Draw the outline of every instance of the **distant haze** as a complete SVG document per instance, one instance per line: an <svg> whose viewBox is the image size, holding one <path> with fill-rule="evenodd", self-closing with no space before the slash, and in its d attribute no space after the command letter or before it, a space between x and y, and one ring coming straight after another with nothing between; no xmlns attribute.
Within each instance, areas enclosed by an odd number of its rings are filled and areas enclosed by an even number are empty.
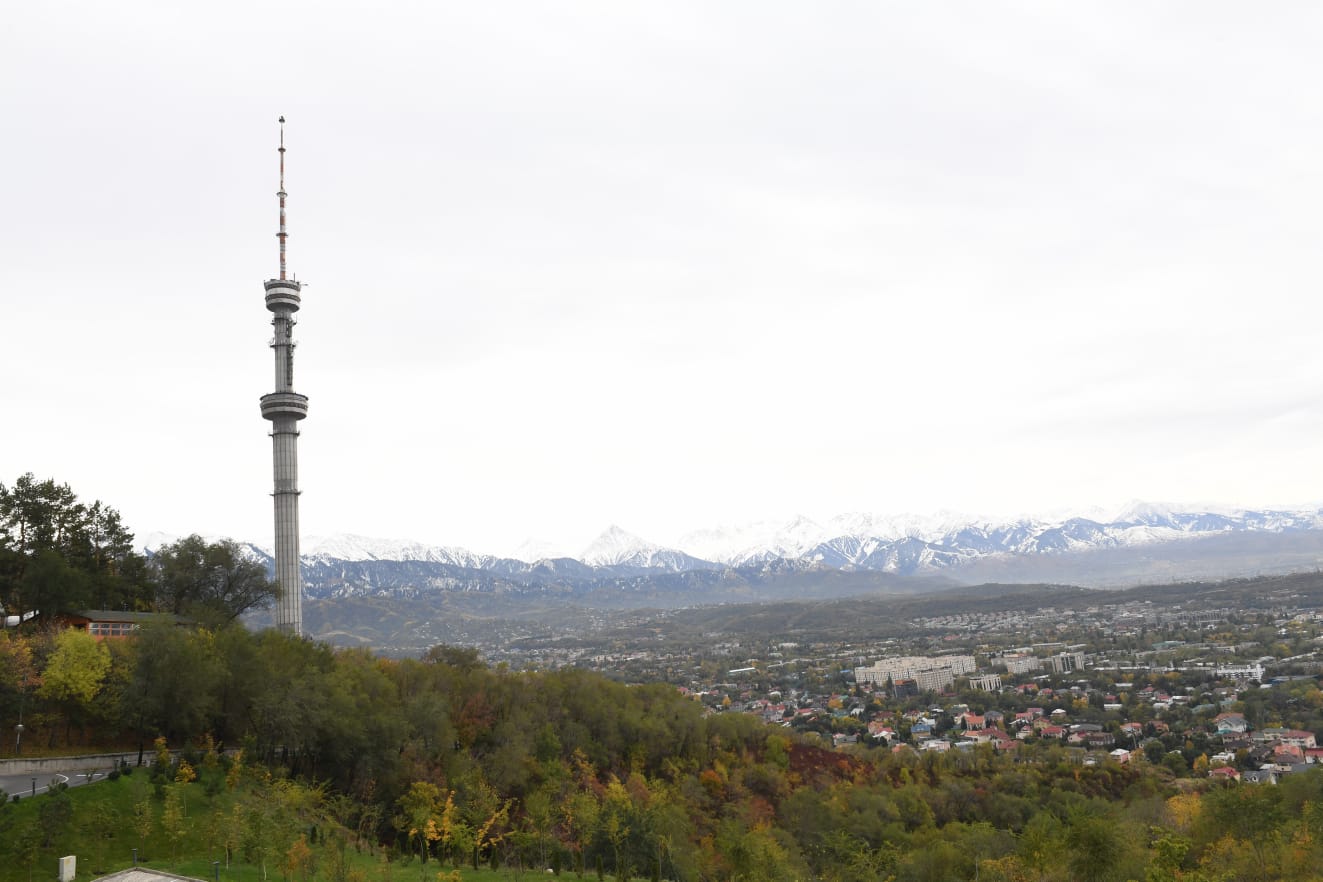
<svg viewBox="0 0 1323 882"><path fill-rule="evenodd" d="M130 528L260 539L271 536L271 451L257 398L274 386L262 281L276 274L277 116L288 117L289 262L304 288L294 386L312 399L300 442L303 533L383 535L508 554L524 543L578 554L609 524L666 545L702 525L828 520L842 513L966 512L1001 518L1163 499L1190 506L1304 507L1323 497L1323 286L1321 279L1323 7L1311 3L1079 4L510 3L364 6L239 2L220 8L18 3L1 30L0 275L5 413L0 482L31 470L119 508Z"/></svg>

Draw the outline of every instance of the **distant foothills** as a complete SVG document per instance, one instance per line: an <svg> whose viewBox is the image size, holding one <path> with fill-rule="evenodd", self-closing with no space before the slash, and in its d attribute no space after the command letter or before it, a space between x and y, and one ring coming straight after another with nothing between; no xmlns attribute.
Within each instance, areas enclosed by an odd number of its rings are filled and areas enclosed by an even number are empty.
<svg viewBox="0 0 1323 882"><path fill-rule="evenodd" d="M560 595L577 601L614 606L679 606L699 603L840 597L879 592L912 593L991 582L1067 584L1103 588L1156 582L1235 578L1317 570L1323 562L1323 510L1179 510L1170 506L1135 504L1113 519L1023 519L1002 523L952 520L928 522L862 515L843 516L822 524L800 517L789 522L691 533L673 548L657 545L612 525L578 556L494 556L452 547L344 535L306 540L302 566L306 594L313 598L404 596L418 598L436 592ZM148 553L176 537L153 533L138 540ZM271 549L255 543L242 543L253 558L271 563Z"/></svg>

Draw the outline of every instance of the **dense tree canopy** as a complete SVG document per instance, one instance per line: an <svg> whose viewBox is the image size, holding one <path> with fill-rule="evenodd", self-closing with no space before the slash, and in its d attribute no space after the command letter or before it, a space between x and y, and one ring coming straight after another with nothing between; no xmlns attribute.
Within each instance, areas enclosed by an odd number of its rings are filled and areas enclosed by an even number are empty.
<svg viewBox="0 0 1323 882"><path fill-rule="evenodd" d="M159 625L98 646L95 662L80 663L90 638L32 630L7 636L0 649L0 695L19 689L29 658L43 679L27 704L34 734L79 748L93 731L113 742L242 745L244 765L283 770L244 805L264 838L241 852L266 863L287 852L305 827L279 820L318 814L320 822L412 861L470 865L475 859L526 868L554 866L633 877L690 880L939 880L1309 879L1308 862L1323 857L1313 835L1323 800L1323 772L1302 773L1277 787L1199 785L1178 791L1167 768L1143 760L1086 766L1061 746L1024 744L1010 757L983 747L946 755L907 750L843 752L740 713L714 713L667 685L627 686L586 671L518 672L488 668L470 651L441 646L420 659L387 659L268 631Z"/></svg>
<svg viewBox="0 0 1323 882"><path fill-rule="evenodd" d="M249 611L269 607L277 591L263 564L246 556L237 544L229 540L209 542L194 534L160 549L149 560L134 550L133 535L125 528L117 511L99 502L83 504L69 486L50 479L39 481L30 473L20 476L11 487L0 484L0 602L8 615L34 614L47 618L66 612L87 609L155 610L178 614L209 625L224 624Z"/></svg>
<svg viewBox="0 0 1323 882"><path fill-rule="evenodd" d="M159 608L205 622L226 623L250 610L268 607L277 595L275 583L269 578L264 563L245 557L238 543L228 540L209 542L194 534L158 549L150 563L157 587L156 599Z"/></svg>
<svg viewBox="0 0 1323 882"><path fill-rule="evenodd" d="M125 528L117 511L97 501L89 505L80 501L69 486L50 479L39 481L29 472L9 486L0 483L0 602L11 616L35 610L47 614L81 608L114 608L150 605L151 591L143 557L133 550L133 535Z"/></svg>

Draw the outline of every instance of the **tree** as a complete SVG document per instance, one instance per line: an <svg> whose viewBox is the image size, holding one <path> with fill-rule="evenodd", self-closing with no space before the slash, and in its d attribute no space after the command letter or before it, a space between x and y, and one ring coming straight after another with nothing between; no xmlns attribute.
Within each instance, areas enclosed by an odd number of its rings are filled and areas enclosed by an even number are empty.
<svg viewBox="0 0 1323 882"><path fill-rule="evenodd" d="M225 868L229 868L234 854L242 845L247 834L247 814L246 809L242 802L235 802L228 814L217 814L219 839L225 855Z"/></svg>
<svg viewBox="0 0 1323 882"><path fill-rule="evenodd" d="M55 648L47 663L38 692L42 697L53 699L66 706L66 728L85 712L100 689L111 666L110 652L106 646L86 632L67 628L55 637Z"/></svg>
<svg viewBox="0 0 1323 882"><path fill-rule="evenodd" d="M12 487L7 488L0 483L0 542L26 555L39 550L57 550L73 539L86 512L85 508L78 504L75 494L67 484L56 484L52 478L39 482L30 471L18 478Z"/></svg>
<svg viewBox="0 0 1323 882"><path fill-rule="evenodd" d="M308 879L314 865L313 854L307 842L306 836L301 835L289 847L281 864L282 875L287 882L304 882Z"/></svg>
<svg viewBox="0 0 1323 882"><path fill-rule="evenodd" d="M290 848L310 827L320 823L323 817L321 810L324 793L319 787L303 785L288 779L270 780L266 775L258 775L249 779L252 786L239 794L235 809L242 805L243 817L235 816L229 825L233 834L238 836L243 855L257 864L263 881L267 878L269 865L283 856L289 858Z"/></svg>
<svg viewBox="0 0 1323 882"><path fill-rule="evenodd" d="M106 844L114 835L120 824L119 817L112 803L98 803L86 807L86 810L81 812L82 833L84 841L92 844L92 871L104 870L105 860Z"/></svg>
<svg viewBox="0 0 1323 882"><path fill-rule="evenodd" d="M155 827L155 820L153 808L148 796L144 793L137 798L133 804L131 826L139 838L140 845L145 847L148 839L151 835Z"/></svg>
<svg viewBox="0 0 1323 882"><path fill-rule="evenodd" d="M1281 790L1274 786L1240 786L1211 791L1204 803L1209 819L1228 835L1249 845L1260 878L1268 878L1270 865L1277 856L1277 848L1281 840L1283 823L1287 817Z"/></svg>
<svg viewBox="0 0 1323 882"><path fill-rule="evenodd" d="M242 802L244 809L241 849L248 859L257 863L263 882L268 878L267 863L279 854L278 838L281 832L278 808L268 794L253 793L244 795Z"/></svg>
<svg viewBox="0 0 1323 882"><path fill-rule="evenodd" d="M0 630L0 695L4 695L9 703L17 704L21 710L25 697L40 683L34 661L31 641L28 637Z"/></svg>
<svg viewBox="0 0 1323 882"><path fill-rule="evenodd" d="M1018 847L1018 857L1025 868L1033 872L1035 878L1039 880L1046 879L1050 868L1061 858L1064 829L1060 821L1049 811L1040 811L1032 817L1025 827L1020 837Z"/></svg>
<svg viewBox="0 0 1323 882"><path fill-rule="evenodd" d="M454 791L448 791L439 821L439 839L443 852L449 855L453 866L457 869L474 847L474 830L459 813L454 802Z"/></svg>
<svg viewBox="0 0 1323 882"><path fill-rule="evenodd" d="M599 818L601 834L611 845L617 879L623 882L629 878L629 860L623 846L630 837L632 816L630 795L618 779L613 775L607 784L603 804L603 810Z"/></svg>
<svg viewBox="0 0 1323 882"><path fill-rule="evenodd" d="M68 484L57 484L52 478L40 482L29 472L7 487L0 483L0 600L12 615L36 610L48 616L94 603L103 607L136 605L147 597L143 558L133 550L133 535L124 528L119 513L98 501L89 506L80 502Z"/></svg>
<svg viewBox="0 0 1323 882"><path fill-rule="evenodd" d="M73 806L71 798L63 786L51 788L41 799L38 817L42 834L42 847L50 847L64 832L73 818Z"/></svg>
<svg viewBox="0 0 1323 882"><path fill-rule="evenodd" d="M43 846L43 828L40 818L32 816L19 829L13 839L14 855L27 864L29 882L33 879L33 871Z"/></svg>
<svg viewBox="0 0 1323 882"><path fill-rule="evenodd" d="M228 539L210 543L196 535L191 535L158 550L151 563L158 585L158 605L175 614L186 615L208 624L226 624L249 610L268 608L278 595L276 584L269 578L264 564L246 557L238 544Z"/></svg>
<svg viewBox="0 0 1323 882"><path fill-rule="evenodd" d="M162 826L174 849L173 858L177 861L180 857L179 848L189 829L189 825L183 791L185 785L177 783L165 786L165 796L161 820Z"/></svg>
<svg viewBox="0 0 1323 882"><path fill-rule="evenodd" d="M217 711L217 693L223 672L216 649L214 636L209 632L183 628L165 624L152 624L139 630L132 644L134 659L132 673L123 689L122 710L125 724L135 730L139 740L140 756L147 737L163 734L176 744L204 732Z"/></svg>
<svg viewBox="0 0 1323 882"><path fill-rule="evenodd" d="M22 614L35 613L46 619L57 613L87 608L92 598L91 580L87 574L74 568L58 552L48 549L40 549L29 557L15 586L11 607Z"/></svg>
<svg viewBox="0 0 1323 882"><path fill-rule="evenodd" d="M1122 833L1113 819L1099 815L1079 811L1072 817L1064 839L1070 851L1068 862L1073 878L1086 882L1100 882L1113 878L1118 869L1123 848Z"/></svg>
<svg viewBox="0 0 1323 882"><path fill-rule="evenodd" d="M409 789L397 802L399 813L395 819L396 827L406 835L408 843L417 845L420 867L426 864L431 842L442 839L440 822L443 808L440 790L436 785L425 781L414 781Z"/></svg>

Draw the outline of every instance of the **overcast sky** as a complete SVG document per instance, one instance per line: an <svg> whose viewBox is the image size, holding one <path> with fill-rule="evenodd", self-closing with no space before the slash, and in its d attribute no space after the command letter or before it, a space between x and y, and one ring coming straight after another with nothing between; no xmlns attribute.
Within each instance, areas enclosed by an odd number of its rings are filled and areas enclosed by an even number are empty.
<svg viewBox="0 0 1323 882"><path fill-rule="evenodd" d="M503 552L531 536L577 551L610 522L662 543L693 527L796 515L961 511L997 515L1123 504L1132 499L1259 505L1323 500L1323 41L1323 7L1315 3L825 3L729 2L106 3L47 0L8 7L0 34L0 483L31 470L120 509L131 529L271 539L271 447L257 401L275 382L262 283L277 272L277 116L286 115L290 269L305 283L294 386L312 399L300 442L303 534L350 532Z"/></svg>

